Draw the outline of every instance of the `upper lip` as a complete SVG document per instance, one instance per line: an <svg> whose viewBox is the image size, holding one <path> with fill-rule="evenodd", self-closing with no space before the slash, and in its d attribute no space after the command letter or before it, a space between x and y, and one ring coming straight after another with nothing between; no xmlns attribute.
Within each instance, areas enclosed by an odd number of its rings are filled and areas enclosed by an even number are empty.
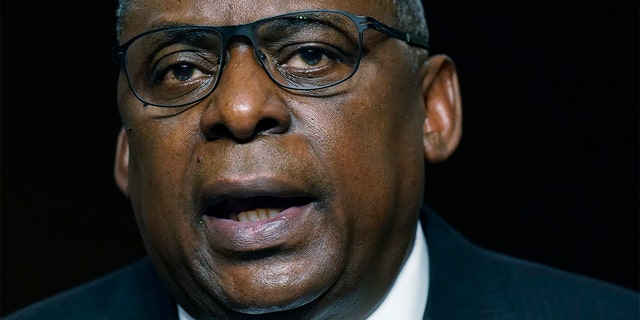
<svg viewBox="0 0 640 320"><path fill-rule="evenodd" d="M296 183L271 177L260 177L247 179L237 178L227 178L208 185L203 195L202 214L220 218L228 218L231 213L236 214L245 211L254 210L259 208L272 209L283 209L296 206L302 206L310 203L316 201L316 197L306 191Z"/></svg>

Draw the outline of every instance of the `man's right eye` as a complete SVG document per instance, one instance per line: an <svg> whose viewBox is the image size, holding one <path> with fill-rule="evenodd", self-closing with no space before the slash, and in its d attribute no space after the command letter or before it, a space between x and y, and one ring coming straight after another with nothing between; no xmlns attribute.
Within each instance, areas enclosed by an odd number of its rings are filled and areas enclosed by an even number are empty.
<svg viewBox="0 0 640 320"><path fill-rule="evenodd" d="M155 79L154 84L162 86L168 85L172 86L176 85L180 85L195 78L201 77L206 75L204 73L193 66L189 64L184 63L170 66L169 68L163 69Z"/></svg>
<svg viewBox="0 0 640 320"><path fill-rule="evenodd" d="M153 70L150 78L153 86L160 87L171 87L184 86L188 87L192 84L202 83L214 76L218 65L218 59L210 54L205 54L193 52L178 52L170 55L167 55L156 61L151 69Z"/></svg>

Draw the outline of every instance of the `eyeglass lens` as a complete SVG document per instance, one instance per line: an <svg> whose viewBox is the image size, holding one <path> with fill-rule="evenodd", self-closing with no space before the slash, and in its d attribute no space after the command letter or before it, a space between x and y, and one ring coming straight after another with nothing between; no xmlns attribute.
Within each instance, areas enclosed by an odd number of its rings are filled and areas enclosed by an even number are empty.
<svg viewBox="0 0 640 320"><path fill-rule="evenodd" d="M255 48L259 62L275 82L286 88L302 90L316 89L331 86L348 78L356 71L360 58L360 37L356 24L347 16L334 12L306 12L266 19L253 23L252 43ZM247 26L227 27L194 27L172 28L149 33L133 41L127 49L126 58L127 74L133 89L141 100L153 105L162 106L176 106L188 104L200 100L209 94L215 87L224 65L226 41L242 34L240 30Z"/></svg>

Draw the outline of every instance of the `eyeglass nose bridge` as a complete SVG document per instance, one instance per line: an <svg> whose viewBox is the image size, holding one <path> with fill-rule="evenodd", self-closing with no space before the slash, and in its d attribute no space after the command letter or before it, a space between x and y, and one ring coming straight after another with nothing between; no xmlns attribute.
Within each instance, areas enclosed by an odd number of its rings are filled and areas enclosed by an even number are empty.
<svg viewBox="0 0 640 320"><path fill-rule="evenodd" d="M254 38L255 28L258 22L256 22L245 24L229 26L222 26L216 27L216 30L220 35L222 39L221 67L216 80L216 87L219 82L223 72L230 60L230 52L229 48L231 44L235 42L239 39L247 39L249 44L253 49L254 57L262 69L269 77L273 81L277 83L268 70L267 66L265 64L266 56L258 47Z"/></svg>

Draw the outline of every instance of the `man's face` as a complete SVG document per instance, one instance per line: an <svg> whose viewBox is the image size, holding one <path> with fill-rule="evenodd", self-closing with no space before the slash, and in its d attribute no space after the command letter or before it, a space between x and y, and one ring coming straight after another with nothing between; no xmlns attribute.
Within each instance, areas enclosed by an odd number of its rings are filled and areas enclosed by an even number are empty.
<svg viewBox="0 0 640 320"><path fill-rule="evenodd" d="M331 88L307 93L279 88L261 68L247 39L238 38L229 45L229 59L214 92L201 102L187 108L167 109L143 105L132 93L123 74L119 78L118 100L129 148L127 190L149 255L181 305L194 315L214 314L229 317L239 312L255 314L281 312L298 317L339 315L346 318L371 312L390 287L411 247L423 191L423 156L422 131L425 115L420 78L410 60L411 48L402 42L370 30L365 32L365 49L359 69L352 78ZM244 23L287 12L311 9L336 9L376 18L390 25L398 25L394 10L387 2L355 1L270 1L139 0L125 22L122 37L123 43L137 34L171 24L228 25Z"/></svg>

